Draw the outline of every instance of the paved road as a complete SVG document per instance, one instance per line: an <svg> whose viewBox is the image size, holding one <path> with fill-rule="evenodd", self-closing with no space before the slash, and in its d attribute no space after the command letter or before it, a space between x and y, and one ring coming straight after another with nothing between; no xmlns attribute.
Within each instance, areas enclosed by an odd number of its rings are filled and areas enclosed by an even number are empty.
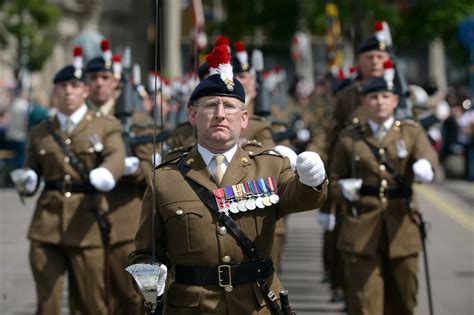
<svg viewBox="0 0 474 315"><path fill-rule="evenodd" d="M440 184L418 187L420 207L431 226L428 244L435 310L436 315L474 315L474 185L461 181L446 181ZM317 223L315 211L290 216L288 223L288 235L282 263L282 280L289 292L293 308L301 315L317 314L332 315L342 314L343 304L328 303L330 296L327 285L320 282L322 275L321 256L321 230ZM33 211L34 201L28 200L25 208L21 205L14 191L6 189L0 192L0 315L19 315L34 314L35 304L34 286L28 264L28 242L26 238L26 231ZM426 291L422 264L420 267L420 283L419 304L416 314L428 315Z"/></svg>

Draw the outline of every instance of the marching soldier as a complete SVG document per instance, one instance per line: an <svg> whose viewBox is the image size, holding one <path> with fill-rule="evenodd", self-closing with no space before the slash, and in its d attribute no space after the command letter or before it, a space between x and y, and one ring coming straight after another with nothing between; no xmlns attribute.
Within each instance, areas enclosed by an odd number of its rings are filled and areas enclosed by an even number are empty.
<svg viewBox="0 0 474 315"><path fill-rule="evenodd" d="M109 209L103 193L112 190L123 172L124 148L118 121L114 118L98 117L88 110L85 101L88 91L81 68L70 65L62 69L55 75L53 97L59 111L54 117L33 127L29 138L25 168L14 171L12 175L21 194L32 195L38 188L40 179L44 179L45 184L38 201L28 233L31 243L29 256L37 294L37 314L61 314L61 301L63 292L64 274L68 272L69 298L70 314L108 314L105 288L104 267L103 227L105 223L104 214Z"/></svg>
<svg viewBox="0 0 474 315"><path fill-rule="evenodd" d="M383 41L379 41L376 36L371 36L359 45L357 51L357 66L359 73L352 83L340 91L335 96L335 104L332 116L332 126L327 136L327 156L332 158L335 145L338 139L340 133L344 127L351 123L362 123L366 121L365 107L361 105L359 91L363 83L372 78L383 75L384 68L383 63L390 58L387 44ZM335 205L339 202L332 200L332 193L330 193L327 201L320 214L320 221L327 227L332 226L333 231L329 231L326 236L327 242L324 246L331 257L327 257L333 264L329 271L332 290L332 301L339 301L343 299L343 292L344 282L342 270L342 258L336 249L340 228L340 217L339 210Z"/></svg>
<svg viewBox="0 0 474 315"><path fill-rule="evenodd" d="M340 132L345 126L354 121L364 122L366 117L363 107L360 106L359 89L364 82L374 77L382 76L384 71L383 65L385 61L390 59L389 47L384 41L380 41L374 36L367 39L360 44L357 50L357 63L359 74L352 84L346 87L336 94L335 106L333 112L333 126L330 134L329 145L329 156L331 154Z"/></svg>
<svg viewBox="0 0 474 315"><path fill-rule="evenodd" d="M304 152L297 159L296 169L298 176L291 170L289 160L264 149L250 154L238 145L241 131L247 126L249 114L245 106L245 92L240 82L233 78L228 58L224 58L217 74L211 75L200 83L191 95L188 107L188 118L197 131L197 143L185 154L158 167L152 180L158 184L150 186L145 193L140 226L136 238L137 250L130 255L131 263L155 260L174 269L175 275L173 280L168 279L168 284L164 299L164 314L273 314L279 306L277 293L282 287L274 272L270 257L276 220L289 213L317 208L324 201L327 183L323 164L316 153ZM157 205L155 218L152 210L154 201ZM259 191L266 191L265 195L274 201L267 200ZM151 232L152 220L156 229ZM156 253L156 257L150 257L152 252Z"/></svg>
<svg viewBox="0 0 474 315"><path fill-rule="evenodd" d="M107 218L111 225L110 238L108 249L107 272L109 276L108 291L111 314L143 314L143 301L140 295L133 289L133 281L129 275L124 269L127 265L128 254L134 249L134 237L138 227L142 197L146 186L146 178L152 169L153 145L151 141L143 144L135 145L126 142L126 156L123 162L125 166L124 176L118 182L115 188L107 194L110 210L107 214ZM122 134L130 139L134 137L152 135L153 122L147 113L130 107L130 113L123 109L128 108L130 104L118 104L115 97L119 82L120 73L116 72L110 59L105 54L90 60L86 66L86 81L90 91L88 102L90 107L96 111L96 115L108 117L123 115L127 116L122 122Z"/></svg>
<svg viewBox="0 0 474 315"><path fill-rule="evenodd" d="M412 314L416 305L418 258L422 245L419 227L421 223L413 202L413 182L432 182L437 164L437 157L422 127L414 121L395 121L393 113L398 103L398 96L393 84L393 75L373 78L362 84L362 105L367 113L368 121L349 126L341 134L332 156L331 173L331 191L334 200L346 200L344 216L337 247L344 253L344 278L349 314L353 315L362 314Z"/></svg>

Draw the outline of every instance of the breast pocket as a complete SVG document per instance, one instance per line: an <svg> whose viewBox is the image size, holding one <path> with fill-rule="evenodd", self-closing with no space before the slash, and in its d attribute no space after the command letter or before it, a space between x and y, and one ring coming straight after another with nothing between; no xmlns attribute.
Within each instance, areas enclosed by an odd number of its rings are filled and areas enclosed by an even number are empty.
<svg viewBox="0 0 474 315"><path fill-rule="evenodd" d="M100 162L100 152L96 152L90 143L86 141L78 141L76 140L74 144L71 148L75 154L88 170L95 168Z"/></svg>
<svg viewBox="0 0 474 315"><path fill-rule="evenodd" d="M169 245L169 251L171 256L176 255L186 255L204 252L206 247L206 230L210 230L211 222L206 222L206 218L204 216L204 207L200 201L189 201L187 202L178 202L161 206L162 216L164 221L167 238Z"/></svg>

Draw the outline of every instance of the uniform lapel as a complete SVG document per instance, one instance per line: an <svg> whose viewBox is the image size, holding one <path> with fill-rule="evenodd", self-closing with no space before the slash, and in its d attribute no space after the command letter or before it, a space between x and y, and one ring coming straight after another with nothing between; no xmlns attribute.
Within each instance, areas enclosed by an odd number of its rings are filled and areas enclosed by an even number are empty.
<svg viewBox="0 0 474 315"><path fill-rule="evenodd" d="M88 111L81 121L80 121L74 129L72 133L73 136L75 134L81 132L81 130L87 127L89 121L91 121L92 117L92 113L89 111Z"/></svg>
<svg viewBox="0 0 474 315"><path fill-rule="evenodd" d="M211 191L216 188L217 188L216 184L213 180L202 158L197 149L196 145L190 152L186 158L184 162L186 166L190 168L190 169L186 176L195 182L206 188Z"/></svg>
<svg viewBox="0 0 474 315"><path fill-rule="evenodd" d="M367 123L366 122L365 127L364 133L363 135L367 142L368 142L374 146L376 147L380 147L380 143L372 131L369 124Z"/></svg>
<svg viewBox="0 0 474 315"><path fill-rule="evenodd" d="M387 134L383 140L381 144L382 147L387 147L389 143L390 143L396 140L399 136L399 129L398 122L394 122L391 127Z"/></svg>
<svg viewBox="0 0 474 315"><path fill-rule="evenodd" d="M226 170L220 186L229 186L234 185L241 182L243 178L245 178L248 172L247 167L250 163L250 159L246 151L245 151L239 146L234 156Z"/></svg>
<svg viewBox="0 0 474 315"><path fill-rule="evenodd" d="M68 137L62 128L58 118L57 115L51 121L52 130L57 134L59 135L61 139L64 139Z"/></svg>

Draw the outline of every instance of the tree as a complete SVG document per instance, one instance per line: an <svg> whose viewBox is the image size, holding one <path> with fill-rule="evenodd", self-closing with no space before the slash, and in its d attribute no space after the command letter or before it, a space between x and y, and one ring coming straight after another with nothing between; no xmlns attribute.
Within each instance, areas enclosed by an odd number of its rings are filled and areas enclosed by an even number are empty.
<svg viewBox="0 0 474 315"><path fill-rule="evenodd" d="M56 28L60 15L60 11L58 7L54 5L48 4L47 0L0 0L0 47L7 48L11 44L16 45L17 52L15 60L11 61L13 67L17 78L21 69L26 69L29 71L36 71L41 69L45 61L51 54L54 42L54 36Z"/></svg>

